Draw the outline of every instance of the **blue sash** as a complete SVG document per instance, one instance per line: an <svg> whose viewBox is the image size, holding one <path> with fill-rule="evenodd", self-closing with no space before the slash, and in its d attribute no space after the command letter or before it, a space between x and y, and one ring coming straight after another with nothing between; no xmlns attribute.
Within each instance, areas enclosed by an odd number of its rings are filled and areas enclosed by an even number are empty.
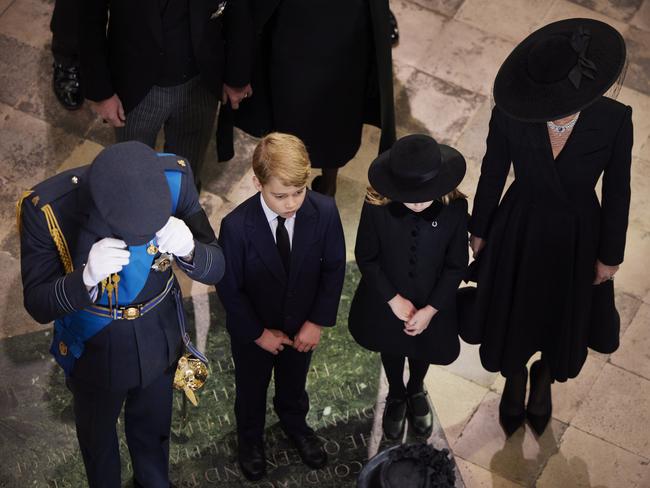
<svg viewBox="0 0 650 488"><path fill-rule="evenodd" d="M94 314L87 310L79 310L54 321L53 340L50 351L59 365L64 369L66 375L70 374L74 366L75 361L81 356L84 350L84 343L114 320ZM130 256L129 264L120 271L119 294L119 306L130 305L140 293L148 278L154 256L147 253L148 244L137 246L129 246ZM166 170L165 174L171 194L172 204L171 215L175 213L179 200L182 178L182 173L178 171ZM99 304L105 305L109 302L107 296L103 296L98 300Z"/></svg>

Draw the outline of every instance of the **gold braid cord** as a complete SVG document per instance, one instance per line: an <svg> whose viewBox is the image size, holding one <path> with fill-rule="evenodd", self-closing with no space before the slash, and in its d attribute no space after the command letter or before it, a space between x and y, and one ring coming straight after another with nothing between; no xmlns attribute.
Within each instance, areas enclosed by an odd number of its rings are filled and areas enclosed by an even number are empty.
<svg viewBox="0 0 650 488"><path fill-rule="evenodd" d="M71 256L67 242L54 213L50 205L46 204L41 209L44 214L48 227L49 232L54 242L66 274L72 272L74 268ZM20 236L22 229L22 207L24 200L30 196L33 192L31 189L23 192L16 205L17 228Z"/></svg>
<svg viewBox="0 0 650 488"><path fill-rule="evenodd" d="M74 270L71 256L67 242L50 205L47 204L42 207L42 210L45 215L49 231L56 246L66 274L70 273Z"/></svg>
<svg viewBox="0 0 650 488"><path fill-rule="evenodd" d="M16 206L16 210L17 228L20 236L22 229L22 206L25 199L30 196L33 192L32 190L28 190L23 192L20 198L17 202Z"/></svg>

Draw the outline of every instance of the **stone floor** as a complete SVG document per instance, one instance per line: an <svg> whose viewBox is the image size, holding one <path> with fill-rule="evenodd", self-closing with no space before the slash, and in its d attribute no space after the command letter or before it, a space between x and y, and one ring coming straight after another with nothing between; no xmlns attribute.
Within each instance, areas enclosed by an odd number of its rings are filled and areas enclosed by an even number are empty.
<svg viewBox="0 0 650 488"><path fill-rule="evenodd" d="M618 28L627 40L629 67L618 99L634 108L633 191L626 259L616 279L618 305L622 320L621 348L613 355L590 354L578 379L554 386L554 419L542 438L536 438L527 427L506 440L496 420L498 400L504 379L481 369L476 348L465 344L458 360L448 367L432 367L427 378L428 390L467 487L650 487L650 332L650 277L646 268L650 248L650 0L390 0L401 29L401 43L393 50L398 133L425 132L460 149L470 163L462 189L471 196L476 187L491 105L490 87L501 61L521 38L540 25L566 17L591 17L604 20ZM0 256L3 273L0 287L0 339L7 340L42 329L21 308L18 243L14 222L14 204L21 191L62 169L88 163L101 148L112 141L112 133L85 108L75 114L63 111L50 91L49 22L52 0L0 0ZM222 216L253 192L248 167L254 140L240 133L237 137L238 157L229 163L217 164L211 146L202 199L216 229ZM358 156L342 170L337 198L344 223L350 261L353 257L354 237L365 186L367 166L377 151L378 130L367 126ZM197 323L209 321L209 289L200 285L185 283L186 296L191 296ZM199 329L199 344L207 338Z"/></svg>

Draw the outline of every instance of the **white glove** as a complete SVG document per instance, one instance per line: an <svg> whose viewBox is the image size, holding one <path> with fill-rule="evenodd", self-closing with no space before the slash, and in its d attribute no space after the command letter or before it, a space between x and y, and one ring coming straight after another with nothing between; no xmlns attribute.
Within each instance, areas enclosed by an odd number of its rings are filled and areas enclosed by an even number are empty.
<svg viewBox="0 0 650 488"><path fill-rule="evenodd" d="M129 263L130 253L125 242L121 240L113 238L105 238L93 244L90 250L87 261L82 274L84 284L88 287L93 287L112 274L117 273L125 266Z"/></svg>
<svg viewBox="0 0 650 488"><path fill-rule="evenodd" d="M195 245L193 235L183 220L171 216L163 228L156 233L157 241L160 252L165 253L169 253L181 258L189 256L194 249Z"/></svg>

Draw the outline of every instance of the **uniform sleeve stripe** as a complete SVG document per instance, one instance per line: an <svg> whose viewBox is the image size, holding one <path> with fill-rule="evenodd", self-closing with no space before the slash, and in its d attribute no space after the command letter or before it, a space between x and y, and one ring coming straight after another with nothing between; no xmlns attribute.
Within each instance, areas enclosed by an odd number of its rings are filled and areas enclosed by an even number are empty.
<svg viewBox="0 0 650 488"><path fill-rule="evenodd" d="M61 281L61 287L63 295L63 296L71 312L75 310L71 303L67 295L65 288L65 279L66 277L64 276Z"/></svg>
<svg viewBox="0 0 650 488"><path fill-rule="evenodd" d="M60 307L61 308L68 313L72 311L68 309L66 304L62 299L60 288L61 287L63 278L60 278L55 282L54 287L57 302Z"/></svg>

